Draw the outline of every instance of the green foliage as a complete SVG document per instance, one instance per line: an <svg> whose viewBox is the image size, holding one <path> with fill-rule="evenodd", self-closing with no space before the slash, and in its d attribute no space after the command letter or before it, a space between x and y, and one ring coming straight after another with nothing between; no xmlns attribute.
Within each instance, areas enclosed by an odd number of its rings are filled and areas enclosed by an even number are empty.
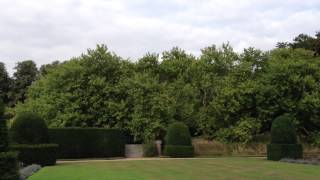
<svg viewBox="0 0 320 180"><path fill-rule="evenodd" d="M193 146L189 146L175 145L166 145L164 149L164 154L167 156L174 157L172 158L193 157L194 155L194 150Z"/></svg>
<svg viewBox="0 0 320 180"><path fill-rule="evenodd" d="M153 157L158 156L158 153L156 145L154 141L150 141L146 143L143 146L143 153L144 157Z"/></svg>
<svg viewBox="0 0 320 180"><path fill-rule="evenodd" d="M17 154L14 152L0 152L0 179L3 180L19 180L20 174L19 176L19 171L17 163Z"/></svg>
<svg viewBox="0 0 320 180"><path fill-rule="evenodd" d="M235 142L248 143L254 141L256 136L270 131L272 120L282 113L289 113L296 117L295 121L298 136L312 143L314 135L319 130L320 108L320 58L314 56L314 52L302 49L283 48L265 52L252 48L245 49L242 53L236 53L229 44L224 44L219 49L214 45L202 49L200 57L197 58L176 47L163 53L160 61L158 54L147 54L135 63L125 60L111 52L103 45L98 45L97 48L69 61L48 66L48 71L30 86L28 92L28 98L24 104L18 104L16 112L32 111L37 113L44 118L49 127L103 127L120 129L134 136L134 142L142 142L149 138L163 139L169 124L176 121L185 123L188 127L192 136L201 135L205 137L217 139L226 142Z"/></svg>
<svg viewBox="0 0 320 180"><path fill-rule="evenodd" d="M7 151L8 147L8 136L7 125L3 115L4 113L4 105L2 99L0 99L0 152L2 152Z"/></svg>
<svg viewBox="0 0 320 180"><path fill-rule="evenodd" d="M125 139L124 135L122 131L113 129L95 128L53 128L49 130L50 142L55 143L59 145L59 149L58 158L68 159L69 158L73 159L78 158L95 158L118 157L124 157L124 153Z"/></svg>
<svg viewBox="0 0 320 180"><path fill-rule="evenodd" d="M298 159L303 157L303 149L301 144L297 144L297 137L295 128L293 120L294 120L293 116L289 114L285 114L280 116L279 116L273 121L271 129L271 142L272 143L267 146L267 155L269 160L275 160L277 161L283 158L289 158Z"/></svg>
<svg viewBox="0 0 320 180"><path fill-rule="evenodd" d="M44 75L48 74L48 72L57 67L60 63L59 61L55 61L50 64L46 64L41 66L39 70L39 74L42 76L46 76Z"/></svg>
<svg viewBox="0 0 320 180"><path fill-rule="evenodd" d="M48 138L48 129L44 120L39 116L35 113L29 112L22 112L24 113L19 113L12 123L10 131L10 136L12 139L14 143L23 144L37 144L48 143L49 139Z"/></svg>
<svg viewBox="0 0 320 180"><path fill-rule="evenodd" d="M296 49L297 48L301 48L309 50L314 51L314 55L317 56L317 55L320 56L320 32L317 32L315 36L315 37L305 34L300 34L293 39L293 42L289 43L290 42L278 42L277 45L278 48L292 48Z"/></svg>
<svg viewBox="0 0 320 180"><path fill-rule="evenodd" d="M320 71L320 63L319 58L315 58L312 52L299 49L295 50L289 49L280 49L273 51L267 67L261 77L257 95L256 97L257 111L259 118L264 120L263 124L263 128L266 129L271 126L272 120L280 114L288 113L294 116L298 134L301 137L308 136L320 128L318 121L320 117L320 111L317 109L320 108L320 90L319 92L320 84L318 82L320 78L319 69Z"/></svg>
<svg viewBox="0 0 320 180"><path fill-rule="evenodd" d="M42 166L46 166L55 165L57 157L58 149L59 146L56 144L40 144L34 145L24 144L20 144L18 145L14 145L10 148L14 151L18 151L18 160L24 164L25 165L38 164Z"/></svg>
<svg viewBox="0 0 320 180"><path fill-rule="evenodd" d="M6 122L3 117L4 111L4 105L2 100L0 97L0 179L3 180L18 180L19 178L19 171L17 163L17 154L13 152L6 152L8 149L8 134Z"/></svg>
<svg viewBox="0 0 320 180"><path fill-rule="evenodd" d="M18 62L17 66L15 68L16 71L14 72L13 77L14 81L13 83L12 94L13 104L17 104L19 102L24 102L24 101L26 98L27 89L32 83L32 82L36 80L38 75L38 70L35 63L31 60L25 60L27 61Z"/></svg>
<svg viewBox="0 0 320 180"><path fill-rule="evenodd" d="M276 118L272 124L271 131L271 143L274 144L296 144L297 142L297 137L295 127L293 123L294 118L290 115L288 114L284 114L286 115L282 115Z"/></svg>
<svg viewBox="0 0 320 180"><path fill-rule="evenodd" d="M267 149L267 154L268 160L272 160L277 161L281 160L283 158L297 159L301 159L303 156L303 148L301 144L268 144Z"/></svg>
<svg viewBox="0 0 320 180"><path fill-rule="evenodd" d="M174 122L176 123L172 123L168 128L165 140L166 145L178 145L187 146L191 146L191 138L188 127L183 123L179 122Z"/></svg>
<svg viewBox="0 0 320 180"><path fill-rule="evenodd" d="M0 119L0 152L3 152L8 150L8 133L7 128L6 121L2 119Z"/></svg>
<svg viewBox="0 0 320 180"><path fill-rule="evenodd" d="M171 124L168 128L167 135L166 133L165 140L165 144L164 153L166 156L175 157L192 157L194 153L193 151L193 147L191 143L191 138L190 133L188 128L184 123L180 122L176 122Z"/></svg>
<svg viewBox="0 0 320 180"><path fill-rule="evenodd" d="M9 76L4 63L2 62L0 62L0 99L2 99L6 105L7 104L8 104L10 100L10 94L11 88L10 88L12 84L12 80Z"/></svg>

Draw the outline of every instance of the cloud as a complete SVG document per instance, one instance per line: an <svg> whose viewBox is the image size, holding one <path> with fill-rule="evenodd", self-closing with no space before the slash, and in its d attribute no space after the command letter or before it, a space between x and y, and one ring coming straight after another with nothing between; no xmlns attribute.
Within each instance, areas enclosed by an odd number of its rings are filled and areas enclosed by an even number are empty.
<svg viewBox="0 0 320 180"><path fill-rule="evenodd" d="M88 48L94 48L97 43L107 44L110 49L125 58L130 57L134 60L140 57L148 51L159 53L174 46L178 46L196 55L200 53L200 49L211 44L219 44L229 41L237 51L241 51L244 47L252 46L266 50L273 48L277 41L289 41L296 35L300 33L314 34L320 28L320 0L309 0L305 2L298 0L286 0L282 1L270 0L266 1L252 0L239 1L235 0L173 0L169 1L159 0L150 1L146 0L57 0L44 0L40 1L34 0L0 0L0 61L5 62L10 73L16 62L27 59L33 59L39 65L56 60L65 60L75 56L78 56Z"/></svg>

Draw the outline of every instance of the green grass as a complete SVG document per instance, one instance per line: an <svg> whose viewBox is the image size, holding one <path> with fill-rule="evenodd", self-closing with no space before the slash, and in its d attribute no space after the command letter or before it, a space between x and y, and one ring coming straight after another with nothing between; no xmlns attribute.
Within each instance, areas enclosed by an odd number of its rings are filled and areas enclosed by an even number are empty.
<svg viewBox="0 0 320 180"><path fill-rule="evenodd" d="M306 180L319 179L320 175L320 166L310 165L294 164L268 161L264 159L250 158L216 158L206 159L176 159L154 160L113 161L103 162L77 163L61 164L54 166L44 168L32 176L29 180L110 180L141 180L145 179L152 180L161 180L176 179L186 180L197 179L201 180L212 179L234 179L241 180L260 179L271 180L284 179L293 180L297 179Z"/></svg>

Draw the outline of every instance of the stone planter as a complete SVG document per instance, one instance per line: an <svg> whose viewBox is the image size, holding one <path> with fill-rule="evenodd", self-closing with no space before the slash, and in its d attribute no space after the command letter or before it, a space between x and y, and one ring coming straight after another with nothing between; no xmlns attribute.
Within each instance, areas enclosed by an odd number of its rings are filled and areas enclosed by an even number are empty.
<svg viewBox="0 0 320 180"><path fill-rule="evenodd" d="M126 144L125 147L125 157L128 158L139 158L143 157L143 145L141 144Z"/></svg>

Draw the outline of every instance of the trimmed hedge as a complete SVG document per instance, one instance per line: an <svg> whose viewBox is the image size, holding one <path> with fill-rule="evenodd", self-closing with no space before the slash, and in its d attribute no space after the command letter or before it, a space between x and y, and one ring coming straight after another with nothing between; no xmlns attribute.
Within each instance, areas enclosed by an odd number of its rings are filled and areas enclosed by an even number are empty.
<svg viewBox="0 0 320 180"><path fill-rule="evenodd" d="M303 148L301 144L270 144L268 145L267 146L267 154L268 160L272 160L277 161L281 160L283 158L297 159L301 159L303 156Z"/></svg>
<svg viewBox="0 0 320 180"><path fill-rule="evenodd" d="M58 158L68 159L83 158L95 158L118 157L124 157L125 149L125 143L126 139L123 132L119 130L114 129L96 128L53 128L49 130L49 136L52 144L53 143L59 144L59 149Z"/></svg>
<svg viewBox="0 0 320 180"><path fill-rule="evenodd" d="M49 142L48 135L48 129L45 122L40 116L35 113L31 112L23 112L19 114L18 114L16 118L14 120L10 129L10 135L13 142L19 144L44 144Z"/></svg>
<svg viewBox="0 0 320 180"><path fill-rule="evenodd" d="M193 157L194 155L194 147L192 146L187 146L171 145L166 145L164 149L164 154L168 156L176 158L183 157Z"/></svg>
<svg viewBox="0 0 320 180"><path fill-rule="evenodd" d="M13 145L11 146L12 150L19 152L18 156L18 160L24 164L25 165L37 164L42 166L46 166L55 165L56 163L57 156L58 150L58 145L56 144L42 144L34 145L21 144L17 145Z"/></svg>
<svg viewBox="0 0 320 180"><path fill-rule="evenodd" d="M150 141L143 145L143 153L144 157L153 157L158 156L158 151L156 145L154 141Z"/></svg>
<svg viewBox="0 0 320 180"><path fill-rule="evenodd" d="M19 171L17 163L17 153L13 152L3 152L1 153L0 154L0 179L3 180L19 180Z"/></svg>

